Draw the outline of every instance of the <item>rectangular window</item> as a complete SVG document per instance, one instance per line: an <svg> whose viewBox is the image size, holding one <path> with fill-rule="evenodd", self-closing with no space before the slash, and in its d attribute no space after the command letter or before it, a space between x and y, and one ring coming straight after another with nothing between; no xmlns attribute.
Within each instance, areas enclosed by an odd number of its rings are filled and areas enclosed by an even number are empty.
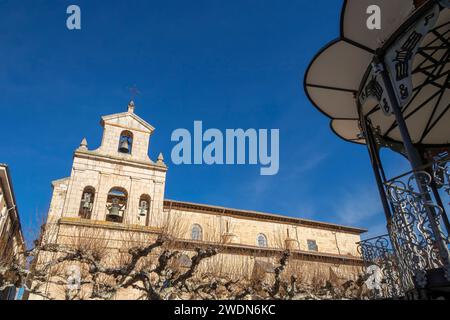
<svg viewBox="0 0 450 320"><path fill-rule="evenodd" d="M316 251L316 252L318 251L318 247L316 241L314 240L307 240L308 250L311 251Z"/></svg>

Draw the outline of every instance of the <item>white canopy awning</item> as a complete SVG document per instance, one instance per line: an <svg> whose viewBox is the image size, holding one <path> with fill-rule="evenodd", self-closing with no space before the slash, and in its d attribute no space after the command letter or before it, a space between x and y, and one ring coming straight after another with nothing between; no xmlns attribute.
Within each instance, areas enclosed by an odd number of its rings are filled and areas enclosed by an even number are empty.
<svg viewBox="0 0 450 320"><path fill-rule="evenodd" d="M402 36L402 30L415 19L415 13L421 8L414 8L414 0L397 0L393 1L377 0L349 0L344 3L341 19L341 36L321 50L312 61L305 76L305 90L312 103L323 113L332 119L331 128L337 135L348 141L365 144L359 122L361 112L369 118L373 126L380 128L379 134L387 140L401 142L401 138L394 117L385 114L374 99L369 99L359 108L357 98L370 66L376 50L383 47ZM413 61L412 81L413 85L411 99L402 109L413 142L425 146L450 145L450 9L441 9L437 22L423 40ZM381 8L382 26L381 30L369 30L366 25L367 9L370 5L377 5Z"/></svg>

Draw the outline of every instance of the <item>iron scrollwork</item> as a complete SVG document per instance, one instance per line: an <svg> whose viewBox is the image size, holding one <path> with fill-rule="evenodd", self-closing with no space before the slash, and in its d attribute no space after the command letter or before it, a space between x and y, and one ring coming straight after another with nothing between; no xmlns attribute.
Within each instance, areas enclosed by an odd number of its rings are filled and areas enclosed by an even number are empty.
<svg viewBox="0 0 450 320"><path fill-rule="evenodd" d="M437 162L432 165L432 169L433 175L434 180L438 189L442 189L449 197L450 195L450 167L449 160L442 160L444 161Z"/></svg>
<svg viewBox="0 0 450 320"><path fill-rule="evenodd" d="M359 242L358 249L364 261L366 269L366 275L370 283L369 287L373 291L375 298L397 298L403 296L404 293L400 279L401 277L396 256L390 242L389 235L385 235Z"/></svg>
<svg viewBox="0 0 450 320"><path fill-rule="evenodd" d="M441 258L448 255L449 236L443 231L442 224L443 209L434 203L430 197L432 177L429 173L422 171L407 175L386 183L388 199L391 203L394 211L390 225L390 235L399 259L399 265L402 271L402 282L405 287L412 288L416 286L423 289L427 284L426 271L432 269L446 267L448 262ZM444 245L440 245L440 241L444 241ZM447 250L444 255L442 250Z"/></svg>

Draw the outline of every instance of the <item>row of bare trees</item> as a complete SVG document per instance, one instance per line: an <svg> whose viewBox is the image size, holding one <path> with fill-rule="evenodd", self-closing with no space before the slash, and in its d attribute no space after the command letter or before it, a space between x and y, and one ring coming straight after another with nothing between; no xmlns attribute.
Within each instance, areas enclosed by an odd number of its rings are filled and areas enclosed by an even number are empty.
<svg viewBox="0 0 450 320"><path fill-rule="evenodd" d="M219 243L199 245L192 248L183 247L183 243L176 235L182 227L175 221L169 221L158 234L139 235L135 232L126 232L120 242L122 246L113 245L109 234L104 234L96 228L75 229L70 236L54 236L59 230L57 225L48 225L43 228L39 240L34 242L33 248L0 262L0 290L10 287L24 288L27 296L32 298L77 300L82 299L138 299L155 300L178 299L186 300L199 299L342 299L358 299L369 297L369 293L364 283L365 279L361 277L357 280L343 280L328 266L328 270L317 266L309 271L305 263L292 259L290 251L286 250L269 262L264 262L258 269L254 258L252 263L244 258L231 263L222 250L223 246Z"/></svg>

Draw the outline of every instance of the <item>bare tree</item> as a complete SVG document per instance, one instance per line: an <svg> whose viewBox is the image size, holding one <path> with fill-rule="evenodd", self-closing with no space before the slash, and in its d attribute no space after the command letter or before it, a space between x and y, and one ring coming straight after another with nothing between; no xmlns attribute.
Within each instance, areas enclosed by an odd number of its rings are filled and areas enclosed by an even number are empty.
<svg viewBox="0 0 450 320"><path fill-rule="evenodd" d="M8 261L0 261L0 290L11 286L24 288L29 294L48 299L115 299L126 298L154 300L177 299L228 299L232 300L249 299L325 299L362 298L364 280L341 283L323 271L317 269L310 284L305 281L307 271L297 260L291 261L292 255L289 250L283 251L268 270L250 277L250 257L234 261L222 251L222 243L207 242L191 247L176 234L186 233L185 227L170 220L171 227L163 226L158 234L144 235L131 231L122 232L121 249L112 246L107 233L97 228L80 228L64 241L56 241L57 226L52 224L42 227L40 240L35 241L32 249L20 253L21 259L13 258Z"/></svg>

